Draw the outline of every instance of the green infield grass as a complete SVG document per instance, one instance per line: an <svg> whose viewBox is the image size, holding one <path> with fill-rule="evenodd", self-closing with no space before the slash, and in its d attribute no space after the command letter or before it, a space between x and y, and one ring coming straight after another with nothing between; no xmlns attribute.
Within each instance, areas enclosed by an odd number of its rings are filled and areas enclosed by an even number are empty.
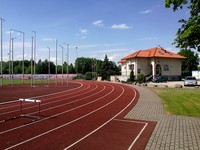
<svg viewBox="0 0 200 150"><path fill-rule="evenodd" d="M173 88L152 88L152 90L156 92L163 101L164 107L166 112L170 114L181 115L185 116L189 116L200 117L200 89L198 88L185 88L181 89Z"/></svg>
<svg viewBox="0 0 200 150"><path fill-rule="evenodd" d="M48 80L36 79L35 82L37 84L48 84ZM3 80L3 85L11 85L12 84L12 80L6 79ZM23 80L16 79L13 80L13 85L22 84L22 81ZM26 79L23 81L24 83L25 84L31 84L31 80L30 79ZM34 79L32 82L34 83Z"/></svg>

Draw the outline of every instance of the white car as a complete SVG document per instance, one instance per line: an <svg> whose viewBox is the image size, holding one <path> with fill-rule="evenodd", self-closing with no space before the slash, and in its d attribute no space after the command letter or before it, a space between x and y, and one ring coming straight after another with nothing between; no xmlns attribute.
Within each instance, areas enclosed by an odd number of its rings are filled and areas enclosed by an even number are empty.
<svg viewBox="0 0 200 150"><path fill-rule="evenodd" d="M191 76L187 76L186 78L185 76L184 85L185 86L196 86L197 85L197 81L195 77Z"/></svg>

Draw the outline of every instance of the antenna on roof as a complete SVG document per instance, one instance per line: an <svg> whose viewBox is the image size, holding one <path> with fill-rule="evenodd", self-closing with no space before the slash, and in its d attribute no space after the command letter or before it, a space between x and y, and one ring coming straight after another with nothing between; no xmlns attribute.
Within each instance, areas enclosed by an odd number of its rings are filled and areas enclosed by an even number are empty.
<svg viewBox="0 0 200 150"><path fill-rule="evenodd" d="M167 52L162 46L158 45L158 47L159 47L166 52Z"/></svg>

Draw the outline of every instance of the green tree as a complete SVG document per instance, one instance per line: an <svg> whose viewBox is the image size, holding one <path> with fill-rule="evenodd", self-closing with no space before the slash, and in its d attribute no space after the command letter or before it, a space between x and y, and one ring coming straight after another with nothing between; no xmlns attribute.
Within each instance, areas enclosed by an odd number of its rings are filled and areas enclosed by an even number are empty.
<svg viewBox="0 0 200 150"><path fill-rule="evenodd" d="M119 72L118 68L114 62L110 61L109 60L106 54L104 60L101 64L101 67L99 72L98 73L102 78L104 80L109 80L111 75L115 75L120 73Z"/></svg>
<svg viewBox="0 0 200 150"><path fill-rule="evenodd" d="M188 0L165 0L165 7L169 8L172 6L173 11L177 11L180 7L181 10L183 7L183 5L188 4L188 9L190 10L190 16L188 20L184 19L179 20L180 23L182 23L182 26L178 29L174 43L177 47L187 49L191 49L189 48L198 49L196 50L200 51L200 0L191 0L189 5L188 2Z"/></svg>
<svg viewBox="0 0 200 150"><path fill-rule="evenodd" d="M133 68L130 73L130 81L134 81L134 79Z"/></svg>
<svg viewBox="0 0 200 150"><path fill-rule="evenodd" d="M193 52L194 51L188 50L182 49L184 50L182 50L177 54L179 54L186 57L186 59L182 59L182 76L188 76L192 75L192 70L197 70L198 68L199 63L198 60L199 60L198 55Z"/></svg>
<svg viewBox="0 0 200 150"><path fill-rule="evenodd" d="M72 63L70 64L68 70L69 68L69 74L73 74L77 72L76 71Z"/></svg>

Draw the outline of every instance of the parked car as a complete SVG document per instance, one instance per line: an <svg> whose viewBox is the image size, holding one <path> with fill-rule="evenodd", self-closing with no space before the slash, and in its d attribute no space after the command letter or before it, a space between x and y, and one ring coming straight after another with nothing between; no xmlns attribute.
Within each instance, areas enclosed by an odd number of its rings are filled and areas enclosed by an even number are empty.
<svg viewBox="0 0 200 150"><path fill-rule="evenodd" d="M152 79L153 84L155 81L156 83L161 82L167 82L168 81L167 77L161 76L159 76L154 79Z"/></svg>
<svg viewBox="0 0 200 150"><path fill-rule="evenodd" d="M184 85L185 86L193 86L197 85L197 81L195 77L191 76L187 76L186 78L185 76Z"/></svg>

